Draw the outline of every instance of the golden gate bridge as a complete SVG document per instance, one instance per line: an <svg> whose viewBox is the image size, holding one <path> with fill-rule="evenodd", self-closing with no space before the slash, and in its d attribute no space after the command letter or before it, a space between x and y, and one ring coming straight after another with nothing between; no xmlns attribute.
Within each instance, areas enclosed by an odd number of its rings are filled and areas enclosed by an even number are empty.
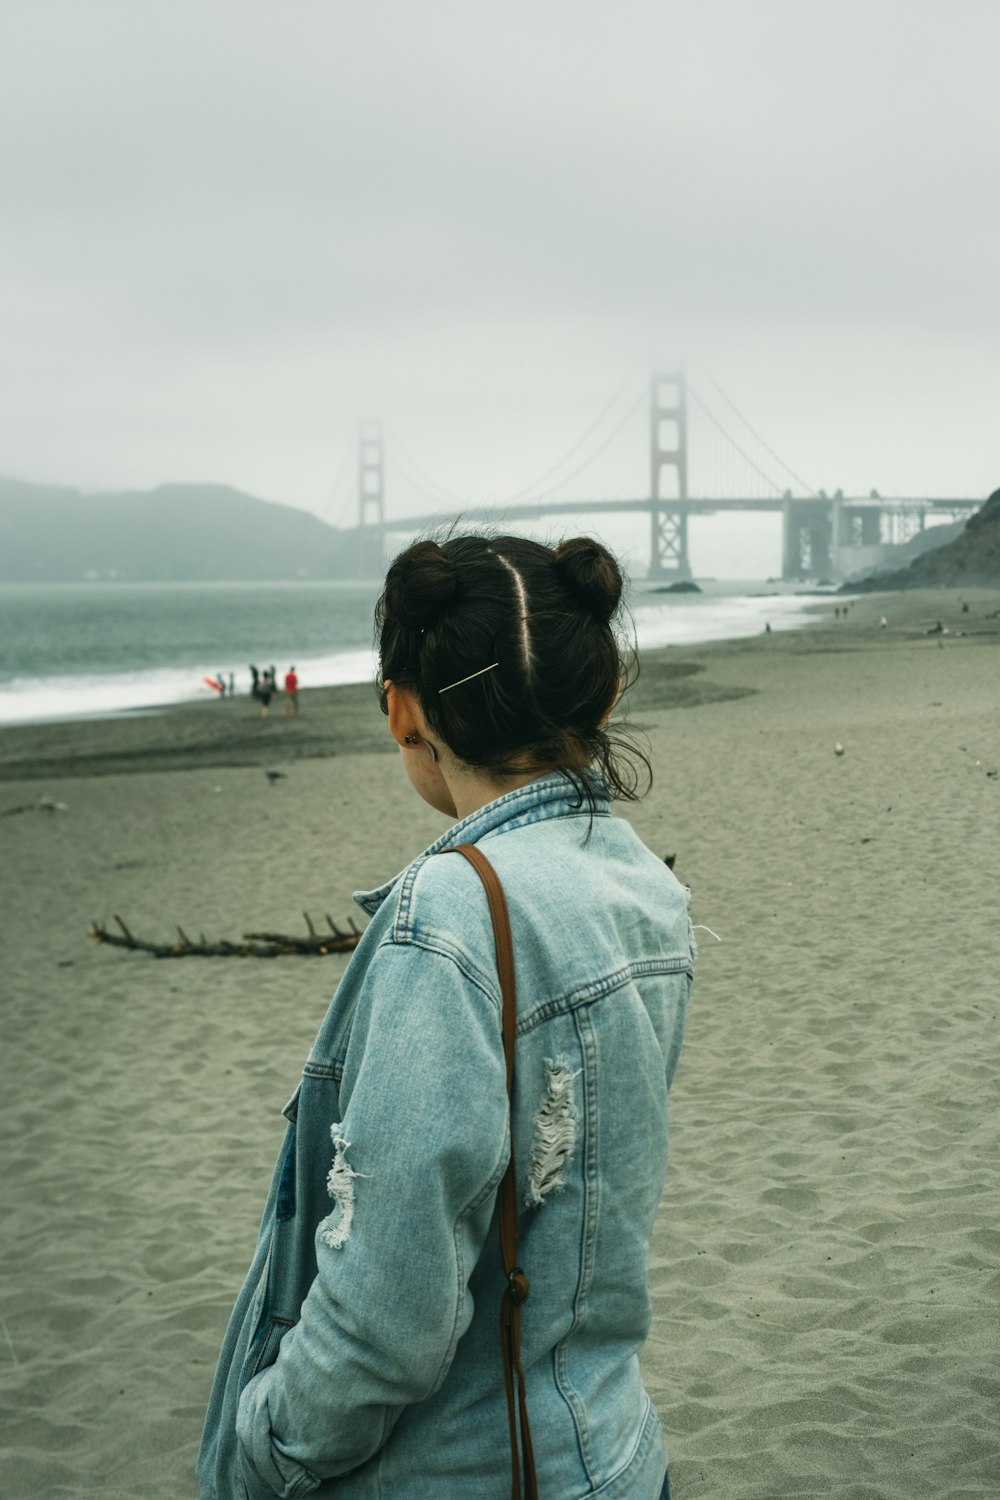
<svg viewBox="0 0 1000 1500"><path fill-rule="evenodd" d="M359 428L357 482L358 575L381 576L391 534L413 534L443 528L460 521L500 522L505 526L557 516L638 513L647 517L649 579L684 582L694 577L688 525L693 518L731 513L778 512L782 520L782 578L840 579L886 563L897 549L933 521L965 519L983 504L983 498L921 497L849 496L812 489L765 441L717 385L718 394L742 425L739 437L680 371L652 376L648 386L593 453L546 491L543 484L585 446L605 418L615 398L561 460L527 489L498 504L462 505L426 475L423 482L392 459L380 421L366 418ZM556 498L558 491L588 469L643 405L647 407L648 493L625 498L585 497ZM698 428L702 445L711 437L723 462L715 464L716 493L692 494L688 481L693 427ZM431 511L394 518L386 511L387 463L436 505Z"/></svg>

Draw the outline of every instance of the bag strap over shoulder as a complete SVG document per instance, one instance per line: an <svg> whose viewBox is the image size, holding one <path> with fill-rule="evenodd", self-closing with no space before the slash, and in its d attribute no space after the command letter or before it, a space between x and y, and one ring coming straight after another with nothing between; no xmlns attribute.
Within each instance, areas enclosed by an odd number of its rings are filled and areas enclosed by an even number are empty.
<svg viewBox="0 0 1000 1500"><path fill-rule="evenodd" d="M510 1108L510 1158L498 1191L499 1230L503 1268L507 1283L501 1302L500 1326L512 1461L512 1500L539 1500L520 1349L521 1308L529 1293L529 1280L517 1263L518 1223L513 1116ZM502 999L502 1030L509 1107L512 1100L516 1034L516 994L513 946L506 900L501 882L488 858L473 844L461 844L449 852L461 853L477 872L486 891L494 933L497 967ZM518 1398L515 1406L515 1378ZM520 1422L520 1445L518 1435L518 1417Z"/></svg>

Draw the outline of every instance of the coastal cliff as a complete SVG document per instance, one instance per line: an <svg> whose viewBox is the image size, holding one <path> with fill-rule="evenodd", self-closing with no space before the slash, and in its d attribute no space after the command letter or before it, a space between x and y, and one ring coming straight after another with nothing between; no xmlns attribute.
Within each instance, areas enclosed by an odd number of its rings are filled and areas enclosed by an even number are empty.
<svg viewBox="0 0 1000 1500"><path fill-rule="evenodd" d="M859 593L893 591L915 588L1000 587L1000 489L993 492L983 507L971 517L958 537L943 546L924 552L903 569L875 574L859 582L845 585L841 592Z"/></svg>

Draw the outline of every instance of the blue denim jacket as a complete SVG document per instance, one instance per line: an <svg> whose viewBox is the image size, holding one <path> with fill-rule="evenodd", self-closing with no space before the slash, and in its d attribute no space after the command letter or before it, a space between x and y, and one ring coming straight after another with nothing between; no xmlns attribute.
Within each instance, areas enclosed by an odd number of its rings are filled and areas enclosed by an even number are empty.
<svg viewBox="0 0 1000 1500"><path fill-rule="evenodd" d="M460 856L428 857L461 842L479 843L505 885L514 940L518 999L514 1117L521 1261L532 1283L522 1320L522 1353L541 1495L547 1500L656 1500L667 1468L663 1439L636 1361L649 1327L648 1248L667 1165L667 1093L677 1062L692 975L693 947L684 890L599 791L594 817L563 775L551 775L508 793L456 825L385 888L355 897L373 919L352 957L304 1068L266 1205L255 1258L229 1323L210 1401L198 1467L203 1500L247 1500L315 1494L345 1500L502 1500L510 1494L510 1459L498 1317L503 1284L495 1206L510 1147L494 941L484 891L474 870Z"/></svg>

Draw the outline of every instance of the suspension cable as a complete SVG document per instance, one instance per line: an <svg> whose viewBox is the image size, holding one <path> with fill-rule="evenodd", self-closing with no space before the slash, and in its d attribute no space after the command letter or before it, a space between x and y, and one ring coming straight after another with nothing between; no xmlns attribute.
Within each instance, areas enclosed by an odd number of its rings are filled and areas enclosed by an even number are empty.
<svg viewBox="0 0 1000 1500"><path fill-rule="evenodd" d="M581 465L550 488L533 497L536 500L541 500L552 494L574 479L594 462L620 433L635 413L648 399L648 392L644 387L634 404L628 409L621 420L604 441Z"/></svg>
<svg viewBox="0 0 1000 1500"><path fill-rule="evenodd" d="M404 468L392 457L386 452L385 462L386 466L402 478L410 485L432 502L436 509L443 509L443 497L449 506L455 502L449 497L443 496L443 492L434 493ZM468 502L456 502L462 504L464 509Z"/></svg>
<svg viewBox="0 0 1000 1500"><path fill-rule="evenodd" d="M351 497L346 497L339 509L336 522L332 522L328 518L332 511L348 471L349 460L353 450L352 446L349 442L346 447L334 482L323 505L320 517L325 523L339 529Z"/></svg>
<svg viewBox="0 0 1000 1500"><path fill-rule="evenodd" d="M728 432L702 400L696 391L688 380L687 385L688 394L692 396L697 404L712 423L750 466L778 495L782 495L782 487L753 460Z"/></svg>
<svg viewBox="0 0 1000 1500"><path fill-rule="evenodd" d="M526 497L554 474L569 461L588 440L617 402L630 382L631 377L626 376L610 399L580 437L560 459L532 482L517 492L506 497L501 503L505 505L513 503Z"/></svg>
<svg viewBox="0 0 1000 1500"><path fill-rule="evenodd" d="M406 463L425 483L438 492L438 498L447 500L460 508L468 504L467 498L457 496L445 486L441 485L428 474L416 460L411 452L400 442L398 436L394 431L392 441L393 453L401 453ZM428 494L427 489L422 492Z"/></svg>
<svg viewBox="0 0 1000 1500"><path fill-rule="evenodd" d="M767 442L756 430L727 394L721 387L710 371L705 371L709 379L718 392L751 433L761 444L772 458L776 459L787 472L808 492L813 495L817 494L815 487L811 485L788 464Z"/></svg>

